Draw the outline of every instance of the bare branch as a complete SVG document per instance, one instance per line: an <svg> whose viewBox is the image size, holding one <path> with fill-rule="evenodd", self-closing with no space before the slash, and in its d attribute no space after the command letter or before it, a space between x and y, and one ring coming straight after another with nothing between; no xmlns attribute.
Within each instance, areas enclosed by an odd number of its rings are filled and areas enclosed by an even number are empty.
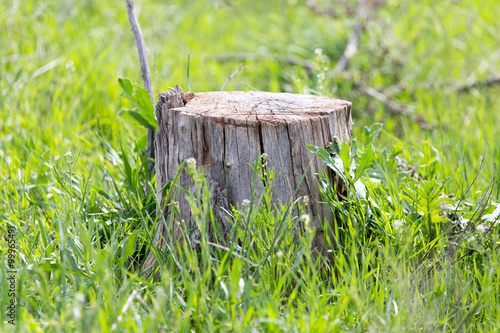
<svg viewBox="0 0 500 333"><path fill-rule="evenodd" d="M465 92L476 88L493 86L494 85L500 84L500 78L499 76L495 76L483 81L476 81L469 83L464 84L456 87L457 92Z"/></svg>
<svg viewBox="0 0 500 333"><path fill-rule="evenodd" d="M359 85L360 84L355 84L355 86L359 92L376 99L383 103L387 108L391 116L395 116L402 115L400 116L410 117L414 122L418 123L422 130L429 130L435 127L430 125L423 115L418 114L414 115L409 111L405 105L397 102L382 92L373 88Z"/></svg>
<svg viewBox="0 0 500 333"><path fill-rule="evenodd" d="M386 95L379 91L373 88L365 86L357 86L358 90L362 93L366 95L374 98L378 100L384 104L388 109L392 116L401 115L405 116L409 116L410 114L406 107L404 105L397 102L393 100Z"/></svg>
<svg viewBox="0 0 500 333"><path fill-rule="evenodd" d="M353 32L349 38L345 49L342 56L338 62L333 72L337 75L343 72L347 67L349 60L356 54L358 49L359 39L361 33L365 28L364 24L357 24L355 27Z"/></svg>
<svg viewBox="0 0 500 333"><path fill-rule="evenodd" d="M333 18L338 18L339 16L337 12L330 8L323 7L319 5L316 1L310 0L306 0L305 3L314 13L321 16L325 16Z"/></svg>
<svg viewBox="0 0 500 333"><path fill-rule="evenodd" d="M146 53L146 46L140 25L134 9L133 0L125 0L126 2L129 19L134 35L139 57L143 82L145 87L148 91L151 98L152 105L155 106L155 101L150 71ZM151 159L154 159L154 138L155 136L154 129L148 128L148 140L146 152L148 160L148 167L150 171L154 168L154 164Z"/></svg>
<svg viewBox="0 0 500 333"><path fill-rule="evenodd" d="M356 21L353 33L349 37L347 42L346 47L333 72L337 75L343 72L347 67L349 60L356 54L358 49L359 39L361 32L365 29L366 25L366 21L367 15L362 15L367 12L366 5L366 0L360 0L357 7L356 12Z"/></svg>
<svg viewBox="0 0 500 333"><path fill-rule="evenodd" d="M359 0L356 10L355 22L354 29L347 42L346 47L334 70L335 75L342 73L347 67L350 60L357 52L361 33L365 30L369 21L373 18L373 14L375 10L384 4L386 0Z"/></svg>

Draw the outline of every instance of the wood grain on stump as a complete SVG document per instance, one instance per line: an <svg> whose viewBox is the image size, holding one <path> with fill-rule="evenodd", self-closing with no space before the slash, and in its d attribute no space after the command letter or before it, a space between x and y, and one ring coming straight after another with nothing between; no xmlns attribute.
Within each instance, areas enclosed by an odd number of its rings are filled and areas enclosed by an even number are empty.
<svg viewBox="0 0 500 333"><path fill-rule="evenodd" d="M161 190L166 182L173 178L181 163L189 158L195 158L198 166L203 166L213 193L212 204L219 206L213 211L218 214L220 226L226 233L230 230L224 211L231 206L241 205L244 200L251 200L254 171L250 165L254 164L257 156L266 155L267 168L275 170L276 177L272 192L274 202L289 203L307 167L312 163L296 195L309 197L308 209L313 227L321 229L325 218L331 221L331 211L323 208L316 174L324 169L305 145L311 144L324 147L336 137L342 140L350 140L352 135L351 102L324 97L283 93L253 92L230 92L184 93L178 88L162 95L155 109L159 127L156 139L156 170L158 195L161 203ZM184 221L189 221L190 210L182 192L179 196L180 212ZM192 182L184 170L178 183L184 189L192 188ZM321 231L317 233L313 246L324 251L323 236ZM161 235L166 233L163 225L156 232L156 240L160 246L164 246ZM174 240L181 237L180 227L176 224L172 227Z"/></svg>

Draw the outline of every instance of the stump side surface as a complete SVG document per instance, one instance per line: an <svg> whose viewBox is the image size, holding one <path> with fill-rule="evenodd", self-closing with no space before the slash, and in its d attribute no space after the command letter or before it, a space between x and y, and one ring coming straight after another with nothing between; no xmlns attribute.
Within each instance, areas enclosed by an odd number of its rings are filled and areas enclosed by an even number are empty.
<svg viewBox="0 0 500 333"><path fill-rule="evenodd" d="M213 192L219 196L218 202L225 202L229 205L241 205L243 201L251 199L254 172L250 165L254 164L256 157L266 153L267 169L275 169L276 177L273 188L273 204L288 203L298 186L297 197L306 196L310 198L307 209L311 216L311 223L321 230L324 219L332 221L331 210L323 208L316 174L324 169L319 160L307 149L305 145L326 146L335 136L342 140L350 140L352 135L351 102L318 96L260 92L208 92L198 93L181 107L175 103L157 104L159 127L156 139L156 165L158 197L161 203L161 190L168 180L173 179L181 163L188 158L195 158L198 165L203 166ZM179 206L182 219L189 221L190 209L183 193L179 194ZM177 185L191 191L194 185L184 170ZM326 250L319 230L313 245L319 249ZM173 225L174 238L181 237L180 226ZM220 221L226 231L229 225L219 213ZM329 177L335 179L331 170L325 170ZM261 186L257 184L257 195L259 195ZM230 208L221 206L223 211Z"/></svg>

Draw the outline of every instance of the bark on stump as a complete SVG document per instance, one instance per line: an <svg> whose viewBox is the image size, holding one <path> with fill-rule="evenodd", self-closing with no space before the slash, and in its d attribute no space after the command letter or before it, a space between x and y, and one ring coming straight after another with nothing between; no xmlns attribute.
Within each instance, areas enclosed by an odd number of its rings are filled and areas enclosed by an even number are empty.
<svg viewBox="0 0 500 333"><path fill-rule="evenodd" d="M222 230L229 232L229 224L226 219L225 210L251 198L254 172L250 166L254 164L257 155L267 154L267 168L280 172L273 188L273 202L289 202L314 155L305 148L307 144L325 147L335 137L349 141L352 136L351 102L324 97L283 93L253 92L229 92L185 93L177 86L176 90L161 94L156 111L159 128L156 138L156 170L158 198L162 203L161 190L168 180L173 178L181 163L188 158L195 158L198 166L203 166L213 192L211 203L214 212L219 215ZM313 227L320 229L325 218L332 222L331 212L322 206L316 173L322 170L319 159L315 157L298 191L298 196L309 196L308 209ZM155 235L155 241L160 248L165 248L164 239L168 239L164 225L160 223ZM189 206L182 192L179 196L179 207L183 219L188 222L190 214ZM177 185L190 190L192 182L184 170ZM316 235L313 246L326 253L321 230ZM182 236L177 220L172 227L174 241ZM147 267L154 262L154 257L150 256Z"/></svg>

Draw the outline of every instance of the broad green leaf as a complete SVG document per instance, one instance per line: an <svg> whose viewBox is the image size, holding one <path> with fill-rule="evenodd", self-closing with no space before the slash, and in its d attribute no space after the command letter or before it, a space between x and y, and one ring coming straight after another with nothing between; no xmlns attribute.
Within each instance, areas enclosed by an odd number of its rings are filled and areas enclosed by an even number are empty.
<svg viewBox="0 0 500 333"><path fill-rule="evenodd" d="M340 157L343 163L345 175L349 175L350 177L351 165L350 147L349 144L345 141L344 140L341 144Z"/></svg>
<svg viewBox="0 0 500 333"><path fill-rule="evenodd" d="M330 168L345 182L348 182L344 174L344 168L341 160L338 155L332 156L328 150L324 148L311 145L306 145L307 149L319 157L319 159L323 162Z"/></svg>
<svg viewBox="0 0 500 333"><path fill-rule="evenodd" d="M326 150L333 155L340 155L340 149L341 151L340 144L340 143L337 137L334 137L332 142L328 145L327 144Z"/></svg>
<svg viewBox="0 0 500 333"><path fill-rule="evenodd" d="M135 106L134 110L121 110L120 115L124 111L128 113L134 112L138 113L132 115L133 119L137 121L142 125L157 130L158 126L155 118L154 111L154 106L151 102L151 98L147 90L143 87L139 85L135 85L127 78L119 78L118 82L122 89L123 95ZM139 113L140 117L136 115Z"/></svg>
<svg viewBox="0 0 500 333"><path fill-rule="evenodd" d="M371 168L374 158L374 153L372 148L371 145L368 145L365 153L362 156L359 162L353 181L356 182L364 173L367 169Z"/></svg>
<svg viewBox="0 0 500 333"><path fill-rule="evenodd" d="M123 257L126 258L130 256L132 256L135 251L136 245L137 235L139 231L140 230L136 230L128 237L127 238L125 242L125 247L123 251Z"/></svg>
<svg viewBox="0 0 500 333"><path fill-rule="evenodd" d="M374 123L369 128L365 126L364 128L363 135L363 140L365 144L371 143L376 136L377 138L383 128L383 124L379 123Z"/></svg>
<svg viewBox="0 0 500 333"><path fill-rule="evenodd" d="M137 153L145 149L146 149L147 145L147 134L145 134L137 140L134 147L134 152Z"/></svg>
<svg viewBox="0 0 500 333"><path fill-rule="evenodd" d="M118 112L118 115L125 115L139 123L141 125L147 128L156 128L155 123L151 123L150 120L144 118L142 114L135 110L129 110L123 109Z"/></svg>
<svg viewBox="0 0 500 333"><path fill-rule="evenodd" d="M130 80L131 79L125 78L119 78L118 81L123 90L124 95L129 98L132 99L133 93L133 85Z"/></svg>
<svg viewBox="0 0 500 333"><path fill-rule="evenodd" d="M124 168L126 179L129 184L132 187L130 188L134 188L134 184L132 174L132 169L130 164L129 161L128 155L126 149L123 148L123 145L120 144L122 152L122 156Z"/></svg>

